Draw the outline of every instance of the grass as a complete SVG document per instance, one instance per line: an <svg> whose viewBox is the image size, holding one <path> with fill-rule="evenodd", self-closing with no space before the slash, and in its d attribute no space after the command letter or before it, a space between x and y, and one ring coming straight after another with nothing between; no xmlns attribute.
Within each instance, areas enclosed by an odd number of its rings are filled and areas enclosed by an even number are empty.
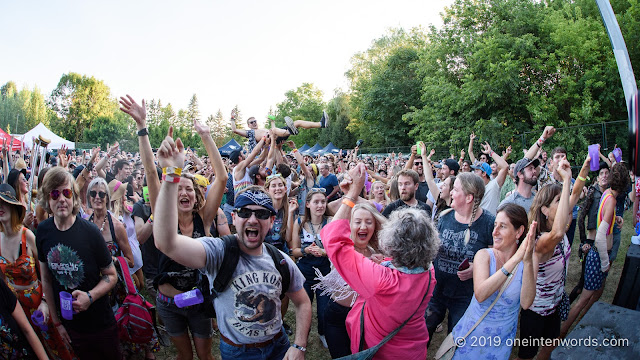
<svg viewBox="0 0 640 360"><path fill-rule="evenodd" d="M624 218L624 224L621 236L621 243L617 258L612 265L606 284L604 292L600 300L606 303L611 303L615 295L626 256L627 250L630 244L631 235L635 235L633 227L633 220L631 211L626 211ZM319 339L317 331L317 322L315 302L313 303L313 315L311 329L309 336L306 356L305 358L311 360L319 360L330 359L328 350L323 347ZM581 265L577 256L580 241L578 231L576 229L567 279L566 288L568 294L578 282L581 274ZM435 333L428 351L429 359L433 359L433 356L446 336L446 331L447 325L445 319L444 328L445 330L439 333ZM156 355L156 358L162 360L175 359L176 353L173 347L162 348ZM288 324L295 326L295 314L293 305L289 305L289 310L285 318ZM216 359L220 358L218 349L219 345L219 337L215 336L213 342L213 354ZM512 357L517 356L517 348L513 348ZM580 318L574 324L578 323Z"/></svg>

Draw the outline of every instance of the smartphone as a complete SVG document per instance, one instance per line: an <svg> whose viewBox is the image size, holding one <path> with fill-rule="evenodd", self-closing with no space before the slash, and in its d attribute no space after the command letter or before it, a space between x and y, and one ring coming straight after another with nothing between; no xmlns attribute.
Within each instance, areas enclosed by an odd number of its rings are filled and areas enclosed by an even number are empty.
<svg viewBox="0 0 640 360"><path fill-rule="evenodd" d="M459 265L458 270L461 271L468 269L470 267L470 263L468 258L467 258Z"/></svg>

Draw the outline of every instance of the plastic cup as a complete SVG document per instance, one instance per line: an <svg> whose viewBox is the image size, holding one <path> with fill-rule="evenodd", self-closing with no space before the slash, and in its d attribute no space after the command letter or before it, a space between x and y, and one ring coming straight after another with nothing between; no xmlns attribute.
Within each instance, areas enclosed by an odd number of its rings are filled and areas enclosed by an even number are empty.
<svg viewBox="0 0 640 360"><path fill-rule="evenodd" d="M60 305L62 317L67 320L72 320L73 318L73 308L72 306L73 298L71 294L65 291L61 291L60 294Z"/></svg>
<svg viewBox="0 0 640 360"><path fill-rule="evenodd" d="M417 151L417 155L421 156L422 154L421 150L421 146L420 146L422 142L421 141L417 141L416 145Z"/></svg>
<svg viewBox="0 0 640 360"><path fill-rule="evenodd" d="M204 300L203 296L199 289L195 289L190 291L179 294L174 297L174 300L177 307L182 308L202 303Z"/></svg>
<svg viewBox="0 0 640 360"><path fill-rule="evenodd" d="M599 145L597 144L593 144L588 146L588 151L590 158L590 170L593 171L598 171L599 169Z"/></svg>
<svg viewBox="0 0 640 360"><path fill-rule="evenodd" d="M613 153L614 156L616 160L616 162L621 162L622 158L622 152L620 148L614 148Z"/></svg>
<svg viewBox="0 0 640 360"><path fill-rule="evenodd" d="M44 317L43 313L39 310L37 310L31 315L31 319L33 323L37 326L39 326L42 331L45 332L48 330L48 327L44 321Z"/></svg>

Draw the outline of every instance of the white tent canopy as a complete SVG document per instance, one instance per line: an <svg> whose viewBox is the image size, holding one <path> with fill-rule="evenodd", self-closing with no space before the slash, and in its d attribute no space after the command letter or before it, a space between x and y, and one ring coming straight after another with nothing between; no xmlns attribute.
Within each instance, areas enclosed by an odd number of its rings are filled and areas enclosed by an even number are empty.
<svg viewBox="0 0 640 360"><path fill-rule="evenodd" d="M60 149L63 145L67 147L67 149L75 149L75 143L67 140L59 136L54 133L43 124L39 122L39 124L29 131L23 135L23 141L27 149L28 148L32 148L33 142L33 138L36 138L41 135L44 138L51 140L50 144L48 145L48 149Z"/></svg>

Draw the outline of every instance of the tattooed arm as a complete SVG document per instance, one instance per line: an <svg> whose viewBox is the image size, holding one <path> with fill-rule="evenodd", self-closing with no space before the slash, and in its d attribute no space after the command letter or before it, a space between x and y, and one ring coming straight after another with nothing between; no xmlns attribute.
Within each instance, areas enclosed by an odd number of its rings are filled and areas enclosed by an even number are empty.
<svg viewBox="0 0 640 360"><path fill-rule="evenodd" d="M113 263L105 268L101 269L102 278L94 288L87 292L80 290L73 291L72 295L74 299L73 304L73 309L78 312L87 310L92 303L106 294L115 287L117 280L117 275L115 267Z"/></svg>

